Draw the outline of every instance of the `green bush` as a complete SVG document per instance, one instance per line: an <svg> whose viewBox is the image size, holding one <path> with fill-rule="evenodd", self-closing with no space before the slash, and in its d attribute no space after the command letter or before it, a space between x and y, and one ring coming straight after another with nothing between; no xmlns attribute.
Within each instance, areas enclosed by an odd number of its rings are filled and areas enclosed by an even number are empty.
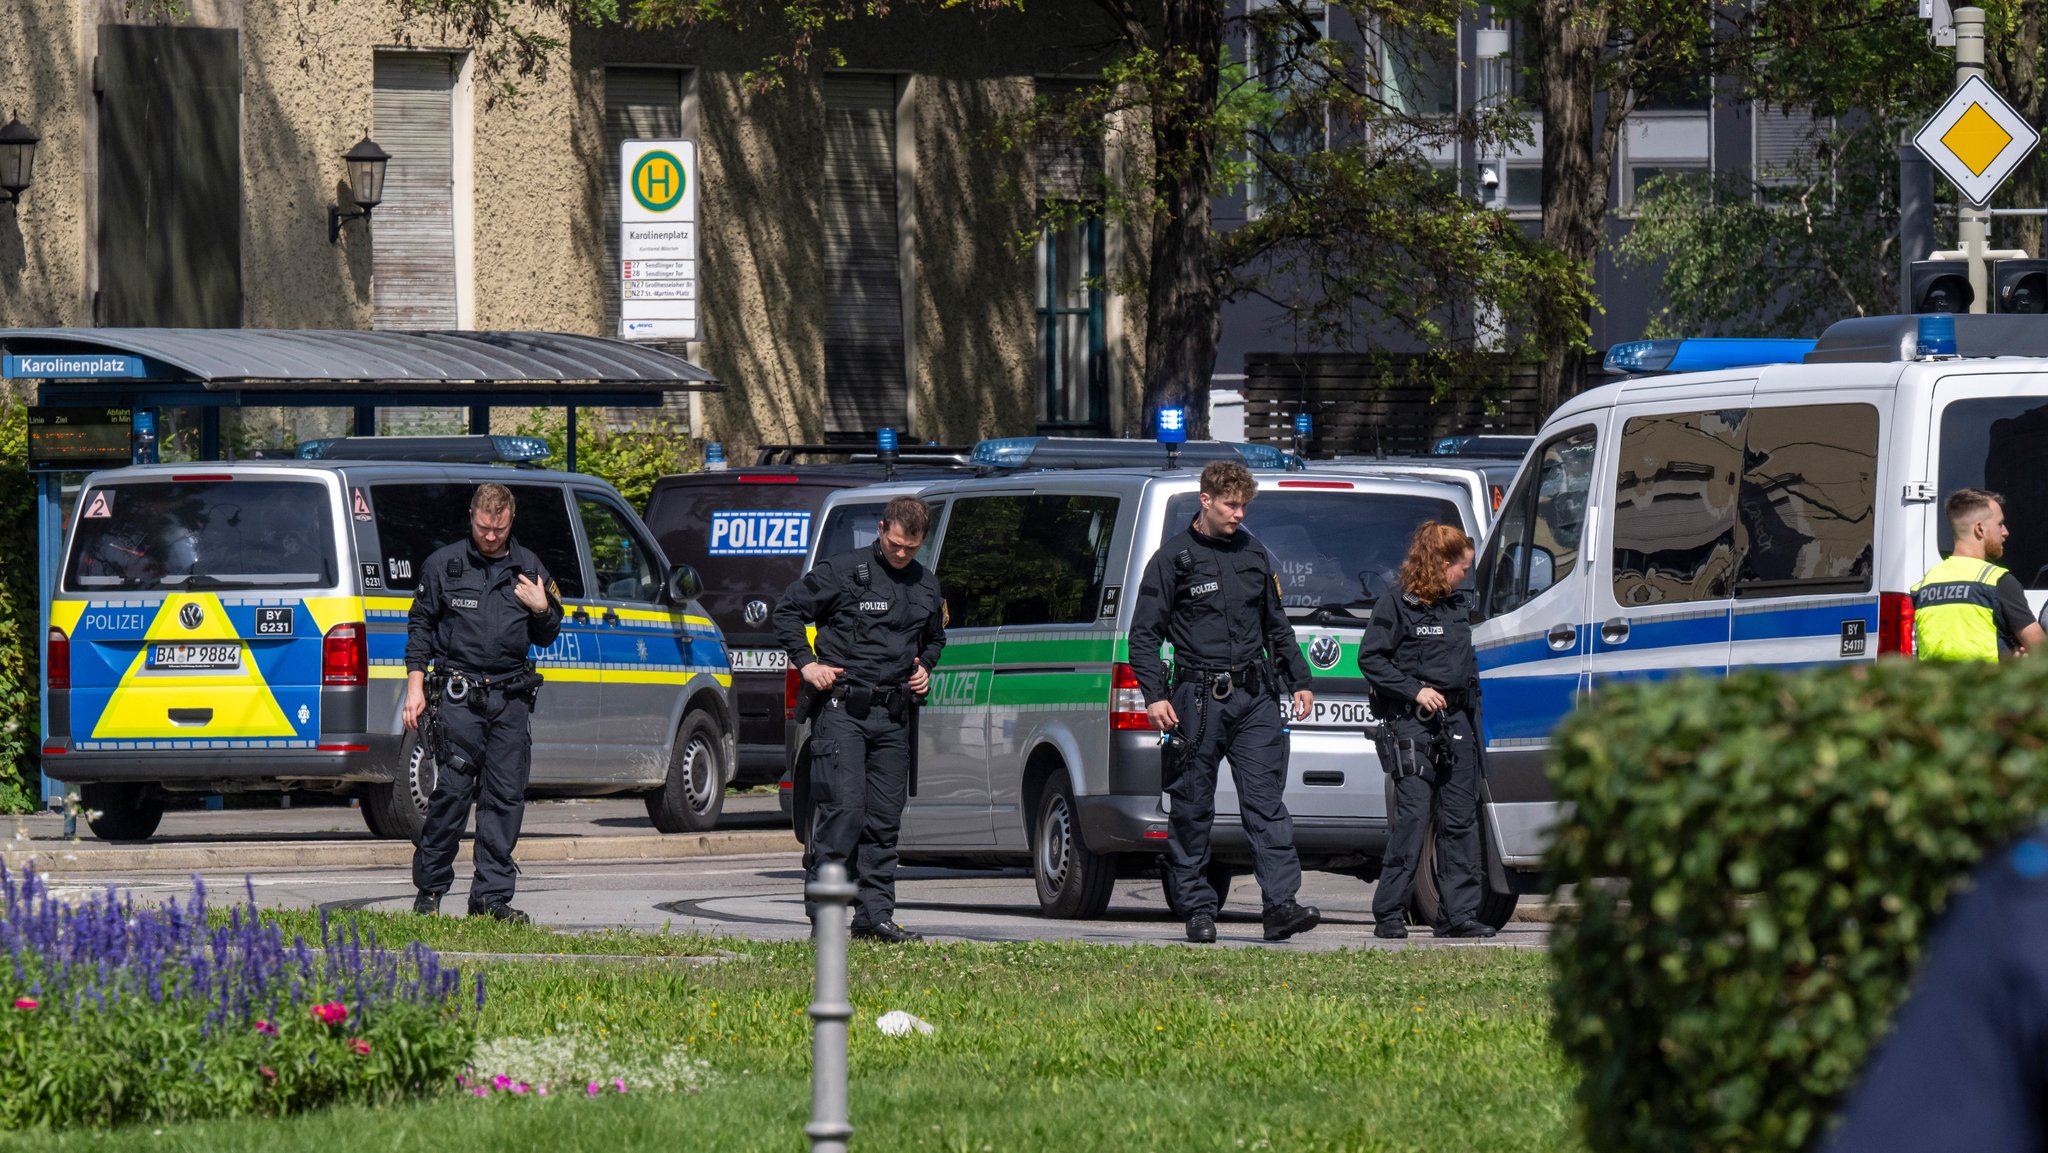
<svg viewBox="0 0 2048 1153"><path fill-rule="evenodd" d="M601 478L616 487L635 509L644 509L655 480L665 475L695 470L701 466L699 451L684 431L673 429L606 430L595 409L578 410L577 471ZM552 451L548 464L552 467L566 467L567 421L561 409L533 409L516 428L517 434L545 438Z"/></svg>
<svg viewBox="0 0 2048 1153"><path fill-rule="evenodd" d="M1577 913L1559 924L1554 946L1557 1039L1582 1076L1577 1095L1589 1144L1596 1150L1799 1150L1819 1136L1908 987L1932 922L1984 853L2035 825L2048 799L2048 660L1957 667L1888 660L1805 674L1740 673L1724 681L1693 678L1602 691L1559 731L1551 776L1572 817L1560 825L1551 857L1559 882L1577 884Z"/></svg>
<svg viewBox="0 0 2048 1153"><path fill-rule="evenodd" d="M39 739L38 546L35 512L35 486L26 466L26 403L10 395L0 395L0 813L30 811L36 807L40 770L38 765Z"/></svg>

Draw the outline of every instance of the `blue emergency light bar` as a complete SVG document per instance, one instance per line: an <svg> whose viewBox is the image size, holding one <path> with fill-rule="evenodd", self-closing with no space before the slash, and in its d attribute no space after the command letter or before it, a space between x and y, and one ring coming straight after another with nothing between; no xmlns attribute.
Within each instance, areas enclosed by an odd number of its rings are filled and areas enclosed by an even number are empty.
<svg viewBox="0 0 2048 1153"><path fill-rule="evenodd" d="M1175 445L1185 443L1187 439L1186 411L1178 406L1163 406L1157 411L1156 428L1156 439L1160 444Z"/></svg>
<svg viewBox="0 0 2048 1153"><path fill-rule="evenodd" d="M303 459L396 460L447 463L501 463L526 464L545 460L551 453L547 442L539 437L499 435L462 435L458 436L355 436L302 441L294 455Z"/></svg>
<svg viewBox="0 0 2048 1153"><path fill-rule="evenodd" d="M1756 338L1686 338L1623 342L1610 347L1604 362L1605 372L1616 375L1693 372L1782 363L1801 363L1818 342L1808 339Z"/></svg>

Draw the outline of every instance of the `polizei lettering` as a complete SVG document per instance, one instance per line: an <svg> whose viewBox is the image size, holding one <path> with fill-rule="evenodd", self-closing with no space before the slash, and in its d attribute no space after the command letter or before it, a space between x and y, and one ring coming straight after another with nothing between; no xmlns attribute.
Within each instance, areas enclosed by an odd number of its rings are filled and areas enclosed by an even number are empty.
<svg viewBox="0 0 2048 1153"><path fill-rule="evenodd" d="M1193 586L1189 589L1190 595L1199 596L1217 591L1219 587L1219 582L1211 581Z"/></svg>
<svg viewBox="0 0 2048 1153"><path fill-rule="evenodd" d="M1441 636L1445 634L1445 627L1441 625L1417 625L1414 630L1414 635L1419 637L1428 636Z"/></svg>
<svg viewBox="0 0 2048 1153"><path fill-rule="evenodd" d="M859 611L873 613L887 612L890 607L890 602L886 600L868 600L859 602Z"/></svg>
<svg viewBox="0 0 2048 1153"><path fill-rule="evenodd" d="M804 555L810 548L812 513L800 510L726 510L713 512L708 550L709 555Z"/></svg>

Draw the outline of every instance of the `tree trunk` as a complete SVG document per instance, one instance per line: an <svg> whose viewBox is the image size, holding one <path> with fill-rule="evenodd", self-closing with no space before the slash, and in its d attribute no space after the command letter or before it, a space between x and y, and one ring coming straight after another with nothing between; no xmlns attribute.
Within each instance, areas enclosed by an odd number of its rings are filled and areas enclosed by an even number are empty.
<svg viewBox="0 0 2048 1153"><path fill-rule="evenodd" d="M1220 291L1213 267L1209 187L1215 146L1213 121L1218 99L1218 71L1225 14L1222 0L1168 0L1160 16L1158 44L1165 53L1183 58L1190 70L1187 89L1177 97L1162 94L1150 112L1157 210L1151 231L1143 387L1143 435L1149 435L1157 408L1171 404L1185 405L1190 437L1207 437L1209 386L1220 338Z"/></svg>
<svg viewBox="0 0 2048 1153"><path fill-rule="evenodd" d="M1609 37L1612 13L1609 4L1570 0L1540 0L1533 6L1539 22L1533 37L1538 46L1542 113L1542 240L1565 256L1591 280L1609 202L1612 144L1621 120L1613 108L1596 135L1594 117L1601 59ZM1567 397L1582 376L1582 354L1559 343L1547 349L1539 373L1539 404L1545 416ZM1610 99L1625 100L1625 94L1613 93Z"/></svg>

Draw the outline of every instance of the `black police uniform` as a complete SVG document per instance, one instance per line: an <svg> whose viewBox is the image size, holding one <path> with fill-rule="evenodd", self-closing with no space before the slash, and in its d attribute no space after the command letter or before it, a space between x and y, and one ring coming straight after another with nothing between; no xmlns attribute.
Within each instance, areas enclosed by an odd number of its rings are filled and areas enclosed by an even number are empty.
<svg viewBox="0 0 2048 1153"><path fill-rule="evenodd" d="M900 570L889 565L878 546L841 553L819 563L784 592L772 614L777 636L795 669L817 661L843 669L833 688L813 702L810 746L813 825L806 843L805 866L809 879L828 861L846 865L858 887L853 926L861 931L894 924L897 841L909 789L914 739L910 710L916 704L908 688L914 661L934 669L945 642L943 605L936 577L915 559ZM816 652L806 638L805 625L818 625Z"/></svg>
<svg viewBox="0 0 2048 1153"><path fill-rule="evenodd" d="M563 614L556 585L536 555L512 540L504 556L486 559L469 538L434 552L422 566L408 624L406 670L426 672L430 662L449 678L440 703L439 771L413 864L416 889L439 896L452 885L454 860L472 803L476 805L476 842L469 908L476 912L507 902L514 892L516 868L511 855L519 834L530 771L529 715L541 680L528 661L529 646L547 647L557 638ZM538 580L547 591L548 611L534 614L515 596L516 577L523 572Z"/></svg>
<svg viewBox="0 0 2048 1153"><path fill-rule="evenodd" d="M1302 878L1284 793L1288 759L1283 694L1310 689L1310 672L1281 606L1270 553L1247 530L1213 538L1191 527L1166 541L1145 568L1130 631L1130 663L1148 705L1170 699L1179 722L1167 757L1165 791L1170 799L1168 884L1176 906L1189 919L1215 916L1220 901L1205 875L1210 862L1215 789L1221 757L1229 756L1270 929L1276 915L1292 907ZM1159 649L1163 638L1175 646L1171 684Z"/></svg>
<svg viewBox="0 0 2048 1153"><path fill-rule="evenodd" d="M1477 817L1480 770L1478 739L1479 679L1470 630L1468 593L1456 592L1436 602L1425 602L1398 587L1379 598L1361 644L1357 664L1370 686L1372 707L1386 730L1379 742L1383 770L1395 780L1395 803L1388 846L1373 903L1374 918L1383 925L1404 924L1433 795L1437 810L1437 872L1442 900L1442 930L1475 925L1481 890ZM1419 717L1415 698L1424 686L1437 689L1446 699L1447 709L1433 717Z"/></svg>
<svg viewBox="0 0 2048 1153"><path fill-rule="evenodd" d="M1841 1126L1824 1146L1831 1153L1883 1153L1936 1150L2041 1150L2048 1147L2048 831L2038 830L1980 865L1971 887L1955 897L1937 929L1922 974L1849 1099Z"/></svg>

